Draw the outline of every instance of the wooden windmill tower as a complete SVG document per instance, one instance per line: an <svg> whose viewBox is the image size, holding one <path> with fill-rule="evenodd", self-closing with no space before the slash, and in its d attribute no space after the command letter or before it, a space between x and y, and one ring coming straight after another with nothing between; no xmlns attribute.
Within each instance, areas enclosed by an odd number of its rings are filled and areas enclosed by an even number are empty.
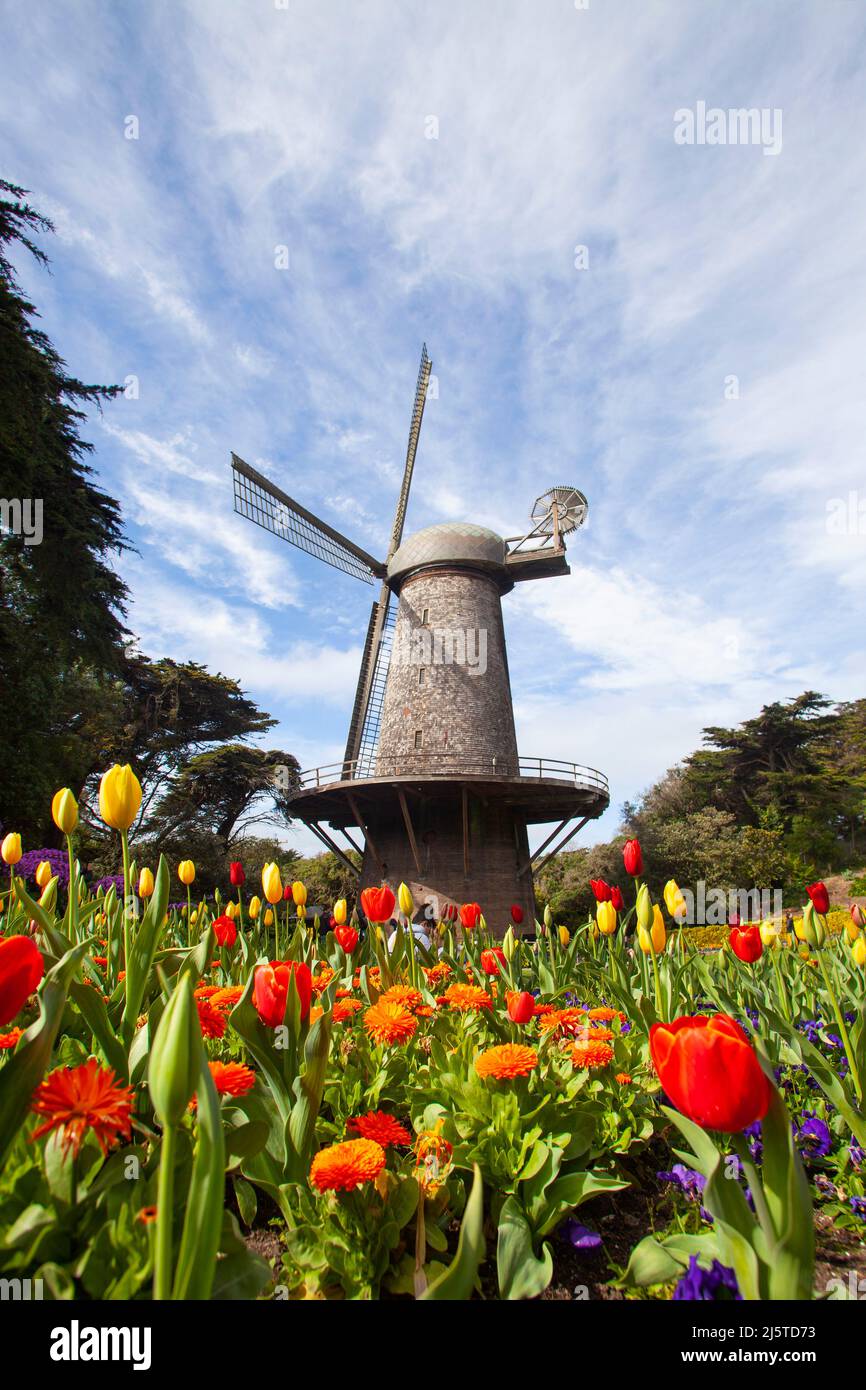
<svg viewBox="0 0 866 1390"><path fill-rule="evenodd" d="M517 582L568 574L564 537L584 522L587 499L573 486L554 486L535 501L528 533L508 539L472 522L431 525L403 541L403 529L432 365L424 346L418 375L405 467L386 559L377 560L232 454L235 511L353 578L382 586L371 610L344 758L340 763L302 773L290 810L355 873L347 847L362 854L359 888L387 880L394 889L405 880L420 908L429 904L437 916L446 902L480 901L491 928L503 930L516 903L530 922L534 919L532 872L567 844L587 821L602 814L609 802L607 779L596 770L557 759L520 756L517 747L500 598ZM529 854L527 825L557 823L534 855ZM360 845L349 830L361 832Z"/></svg>

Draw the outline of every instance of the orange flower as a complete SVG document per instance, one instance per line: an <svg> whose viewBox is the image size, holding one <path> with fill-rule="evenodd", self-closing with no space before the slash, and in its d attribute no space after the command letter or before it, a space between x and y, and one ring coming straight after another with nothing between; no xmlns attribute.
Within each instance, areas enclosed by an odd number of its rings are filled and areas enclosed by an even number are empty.
<svg viewBox="0 0 866 1390"><path fill-rule="evenodd" d="M430 986L434 987L439 984L444 982L453 972L451 966L446 962L439 962L434 966L429 968L425 968L424 972Z"/></svg>
<svg viewBox="0 0 866 1390"><path fill-rule="evenodd" d="M590 1040L577 1041L571 1052L571 1059L574 1066L579 1069L587 1068L592 1069L603 1067L607 1065L613 1060L614 1050L608 1043Z"/></svg>
<svg viewBox="0 0 866 1390"><path fill-rule="evenodd" d="M538 1054L533 1048L521 1045L505 1044L488 1048L476 1059L475 1068L479 1077L493 1077L497 1079L510 1079L527 1075L536 1068L538 1061Z"/></svg>
<svg viewBox="0 0 866 1390"><path fill-rule="evenodd" d="M534 1016L545 1016L557 1011L552 1003L540 1003L536 1002L534 1009Z"/></svg>
<svg viewBox="0 0 866 1390"><path fill-rule="evenodd" d="M445 1180L451 1161L453 1150L451 1144L441 1136L440 1131L443 1123L440 1119L434 1128L420 1133L415 1143L416 1165L416 1180L425 1195L433 1196Z"/></svg>
<svg viewBox="0 0 866 1390"><path fill-rule="evenodd" d="M329 965L322 963L317 974L312 977L312 989L317 995L322 993L326 989L333 979L335 972Z"/></svg>
<svg viewBox="0 0 866 1390"><path fill-rule="evenodd" d="M423 1002L421 993L409 985L395 984L382 993L378 1002L384 1001L397 1003L414 1012Z"/></svg>
<svg viewBox="0 0 866 1390"><path fill-rule="evenodd" d="M417 1029L417 1021L408 1009L399 1004L381 1000L365 1011L364 1026L374 1043L389 1045L407 1043Z"/></svg>
<svg viewBox="0 0 866 1390"><path fill-rule="evenodd" d="M201 1030L203 1038L222 1038L226 1031L227 1025L227 1020L224 1014L217 1009L209 1000L198 998L196 1002Z"/></svg>
<svg viewBox="0 0 866 1390"><path fill-rule="evenodd" d="M618 1084L623 1085L632 1085L632 1078L630 1074L623 1072L617 1073L615 1079Z"/></svg>
<svg viewBox="0 0 866 1390"><path fill-rule="evenodd" d="M480 987L466 984L455 983L447 988L442 998L451 1008L460 1011L479 1011L492 1008L493 1001L489 993Z"/></svg>
<svg viewBox="0 0 866 1390"><path fill-rule="evenodd" d="M238 1063L223 1063L219 1061L209 1061L208 1064L218 1096L243 1096L251 1090L255 1083L255 1072L248 1066ZM189 1104L189 1109L197 1110L197 1098L195 1094Z"/></svg>
<svg viewBox="0 0 866 1390"><path fill-rule="evenodd" d="M329 1191L352 1191L361 1184L375 1178L385 1165L386 1155L381 1145L371 1139L361 1138L332 1145L319 1151L313 1160L309 1175L311 1183L322 1193Z"/></svg>
<svg viewBox="0 0 866 1390"><path fill-rule="evenodd" d="M128 1140L131 1135L132 1088L118 1085L113 1069L101 1067L95 1058L79 1066L57 1068L44 1079L35 1092L30 1106L34 1112L47 1118L30 1136L32 1141L54 1130L61 1130L64 1155L71 1149L76 1157L87 1130L92 1130L104 1154L122 1137Z"/></svg>
<svg viewBox="0 0 866 1390"><path fill-rule="evenodd" d="M578 1008L568 1008L564 1009L556 1009L542 1016L539 1027L542 1034L550 1034L560 1037L570 1036L574 1037L585 1030L587 1025L587 1016L585 1010Z"/></svg>
<svg viewBox="0 0 866 1390"><path fill-rule="evenodd" d="M210 1000L212 1007L222 1012L230 1012L238 1002L243 993L243 986L229 986L218 990L212 996Z"/></svg>
<svg viewBox="0 0 866 1390"><path fill-rule="evenodd" d="M623 1016L620 1011L609 1007L600 1007L590 1010L588 1016L590 1020L605 1023L610 1022L616 1019L622 1019Z"/></svg>
<svg viewBox="0 0 866 1390"><path fill-rule="evenodd" d="M366 1115L348 1119L347 1128L363 1138L373 1140L383 1147L412 1144L412 1136L406 1128L392 1116L382 1111L370 1111Z"/></svg>
<svg viewBox="0 0 866 1390"><path fill-rule="evenodd" d="M613 1039L615 1035L611 1029L604 1027L592 1027L584 1029L581 1035L584 1040L592 1040L602 1042L607 1042Z"/></svg>
<svg viewBox="0 0 866 1390"><path fill-rule="evenodd" d="M333 1023L343 1022L351 1018L354 1013L360 1010L363 1006L360 1000L349 999L336 1002L333 1008L332 1015Z"/></svg>
<svg viewBox="0 0 866 1390"><path fill-rule="evenodd" d="M0 1035L0 1050L6 1050L14 1048L22 1035L24 1030L17 1027L9 1031Z"/></svg>
<svg viewBox="0 0 866 1390"><path fill-rule="evenodd" d="M150 1224L156 1220L157 1214L157 1206L151 1205L140 1209L136 1215L136 1219L143 1224Z"/></svg>

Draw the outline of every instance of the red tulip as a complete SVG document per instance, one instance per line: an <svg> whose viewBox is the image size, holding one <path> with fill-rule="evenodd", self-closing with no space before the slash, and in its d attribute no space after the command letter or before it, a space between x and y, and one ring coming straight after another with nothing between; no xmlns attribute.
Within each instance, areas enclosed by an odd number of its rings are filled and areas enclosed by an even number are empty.
<svg viewBox="0 0 866 1390"><path fill-rule="evenodd" d="M603 880L594 880L590 879L590 885L597 902L605 902L611 900L611 887Z"/></svg>
<svg viewBox="0 0 866 1390"><path fill-rule="evenodd" d="M523 924L524 916L523 909L517 904L512 904L510 910L512 921L517 925Z"/></svg>
<svg viewBox="0 0 866 1390"><path fill-rule="evenodd" d="M643 862L641 849L639 841L635 838L626 842L623 849L623 860L626 873L631 877L637 877L643 874Z"/></svg>
<svg viewBox="0 0 866 1390"><path fill-rule="evenodd" d="M816 911L823 916L827 914L830 908L829 893L823 881L818 881L811 885L807 886L806 891L813 904Z"/></svg>
<svg viewBox="0 0 866 1390"><path fill-rule="evenodd" d="M669 1024L657 1023L650 1028L650 1054L661 1084L673 1105L702 1128L729 1133L738 1133L766 1115L771 1099L771 1088L745 1032L733 1019L723 1014L712 1016L679 1017Z"/></svg>
<svg viewBox="0 0 866 1390"><path fill-rule="evenodd" d="M621 889L617 886L612 886L610 892L610 900L615 910L618 912L624 911L624 901Z"/></svg>
<svg viewBox="0 0 866 1390"><path fill-rule="evenodd" d="M300 1000L302 1020L309 1016L312 993L312 977L308 964L291 961L272 961L266 965L259 966L255 972L253 1003L262 1021L269 1027L276 1028L284 1023L289 986L293 975Z"/></svg>
<svg viewBox="0 0 866 1390"><path fill-rule="evenodd" d="M478 925L479 920L481 916L481 909L479 903L463 903L459 910L461 923L464 929L469 930L475 929Z"/></svg>
<svg viewBox="0 0 866 1390"><path fill-rule="evenodd" d="M237 887L242 886L245 882L246 876L241 861L233 861L230 866L230 881L232 886Z"/></svg>
<svg viewBox="0 0 866 1390"><path fill-rule="evenodd" d="M44 966L42 956L31 937L16 935L0 941L0 1025L4 1025L13 1019L36 989L44 974Z"/></svg>
<svg viewBox="0 0 866 1390"><path fill-rule="evenodd" d="M531 993L525 992L509 991L506 995L508 1017L514 1022L521 1025L527 1024L534 1015L535 1005L535 1000Z"/></svg>
<svg viewBox="0 0 866 1390"><path fill-rule="evenodd" d="M745 929L731 928L729 932L729 941L734 954L743 961L750 964L759 959L763 953L763 944L761 938L759 925L755 924Z"/></svg>
<svg viewBox="0 0 866 1390"><path fill-rule="evenodd" d="M359 932L353 927L346 925L342 925L335 928L335 938L346 954L349 955L353 953L359 941Z"/></svg>
<svg viewBox="0 0 866 1390"><path fill-rule="evenodd" d="M379 887L369 887L361 891L361 903L362 909L368 920L373 923L381 923L389 920L392 916L396 900L393 892L386 884Z"/></svg>
<svg viewBox="0 0 866 1390"><path fill-rule="evenodd" d="M237 930L234 920L226 915L221 915L213 922L214 933L217 943L222 947L230 947L234 945L237 938Z"/></svg>
<svg viewBox="0 0 866 1390"><path fill-rule="evenodd" d="M482 968L487 974L492 976L500 974L500 966L504 966L507 962L502 948L496 947L494 948L486 949L481 952L480 960Z"/></svg>

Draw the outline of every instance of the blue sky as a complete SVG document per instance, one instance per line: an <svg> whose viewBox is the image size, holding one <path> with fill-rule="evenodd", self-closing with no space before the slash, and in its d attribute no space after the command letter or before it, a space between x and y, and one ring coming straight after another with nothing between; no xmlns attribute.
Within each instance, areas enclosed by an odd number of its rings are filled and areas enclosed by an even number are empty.
<svg viewBox="0 0 866 1390"><path fill-rule="evenodd" d="M451 3L306 0L120 5L81 2L7 11L0 74L4 113L3 172L56 222L51 277L20 258L20 274L71 369L88 382L138 381L138 399L119 399L87 424L103 486L121 501L135 553L119 562L132 594L130 622L147 654L198 660L236 677L281 723L272 738L307 766L341 757L371 593L233 515L228 451L237 452L374 553L384 553L405 449L420 343L427 340L439 391L427 407L407 530L457 517L518 533L536 496L553 483L574 483L589 496L590 520L571 546L572 577L524 585L504 601L520 751L590 763L609 773L613 809L574 843L612 834L619 808L698 744L703 725L735 722L811 686L842 700L866 695L863 625L866 523L833 535L827 506L864 491L866 328L866 11L851 0L806 3L616 0L506 0ZM781 110L783 148L676 144L674 112L697 104ZM276 247L288 248L288 269L275 268ZM588 268L577 269L575 247L587 247Z"/></svg>

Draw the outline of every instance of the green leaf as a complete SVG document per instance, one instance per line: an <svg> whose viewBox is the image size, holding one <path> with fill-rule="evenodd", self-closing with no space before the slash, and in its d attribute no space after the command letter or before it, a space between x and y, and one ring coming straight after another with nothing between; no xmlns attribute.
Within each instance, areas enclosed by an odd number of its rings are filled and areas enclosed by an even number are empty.
<svg viewBox="0 0 866 1390"><path fill-rule="evenodd" d="M121 1025L122 1035L127 1049L131 1043L162 933L168 903L169 889L169 871L164 856L160 855L159 863L154 882L154 890L138 931L132 937L126 968L125 989L125 1005Z"/></svg>
<svg viewBox="0 0 866 1390"><path fill-rule="evenodd" d="M499 1221L497 1247L497 1268L500 1296L505 1299L512 1300L537 1297L546 1289L552 1277L553 1265L550 1248L545 1242L540 1259L534 1255L532 1232L527 1216L520 1204L514 1197L508 1197L502 1207Z"/></svg>
<svg viewBox="0 0 866 1390"><path fill-rule="evenodd" d="M483 1184L479 1167L476 1163L473 1167L473 1183L463 1216L456 1254L448 1269L433 1280L421 1296L421 1300L446 1301L464 1301L471 1298L479 1267L486 1254L483 1226Z"/></svg>
<svg viewBox="0 0 866 1390"><path fill-rule="evenodd" d="M207 1062L206 1052L200 1042L200 1068L197 1092L197 1142L186 1206L186 1211L172 1294L174 1300L208 1300L211 1295L222 1228L225 1179L225 1147L219 1098Z"/></svg>

